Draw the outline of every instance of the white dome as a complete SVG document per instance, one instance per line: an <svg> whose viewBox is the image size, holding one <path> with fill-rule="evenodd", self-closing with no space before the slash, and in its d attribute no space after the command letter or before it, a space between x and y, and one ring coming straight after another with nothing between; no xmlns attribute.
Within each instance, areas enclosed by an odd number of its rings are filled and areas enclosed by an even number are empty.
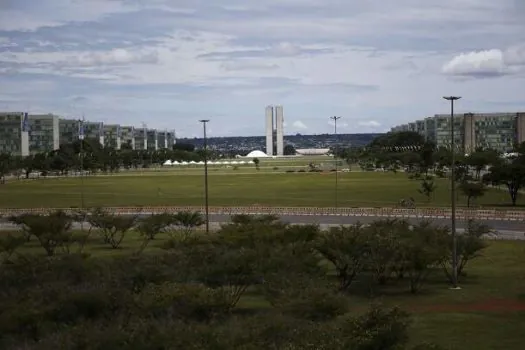
<svg viewBox="0 0 525 350"><path fill-rule="evenodd" d="M267 157L269 156L265 153L259 150L255 150L251 152L245 157L249 158L262 157Z"/></svg>

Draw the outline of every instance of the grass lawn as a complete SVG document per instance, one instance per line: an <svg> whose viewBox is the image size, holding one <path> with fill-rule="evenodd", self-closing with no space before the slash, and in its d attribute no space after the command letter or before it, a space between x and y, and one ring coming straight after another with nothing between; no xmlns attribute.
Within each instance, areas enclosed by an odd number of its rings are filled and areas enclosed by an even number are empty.
<svg viewBox="0 0 525 350"><path fill-rule="evenodd" d="M211 170L209 178L209 202L211 206L247 206L251 205L284 206L334 206L335 180L335 173L270 173L262 171L242 172L241 170L215 171ZM191 173L182 173L175 171L124 173L120 176L91 176L84 179L85 206L167 206L203 205L204 185L202 171ZM449 181L437 179L437 189L430 201L418 192L419 182L411 180L404 173L355 172L353 173L339 173L338 192L338 206L355 207L370 207L395 206L401 198L414 197L418 206L450 206ZM0 186L0 207L7 208L48 207L79 207L81 203L81 180L77 178L50 178L24 181L12 181ZM508 192L492 189L476 204L488 207L509 205L510 201ZM465 197L459 195L459 205L465 205L466 201Z"/></svg>
<svg viewBox="0 0 525 350"><path fill-rule="evenodd" d="M422 288L420 294L412 295L408 292L407 282L404 281L374 290L374 298L370 297L367 281L362 278L355 283L348 296L351 312L358 313L366 309L373 300L389 306L398 306L412 314L411 340L415 343L425 341L434 342L451 349L471 350L496 349L516 350L523 349L525 337L525 275L522 270L525 265L525 242L517 241L493 241L484 252L482 257L472 261L466 267L467 276L461 279L461 290L449 290L441 271L436 271ZM92 254L94 258L103 258L118 254L128 254L136 250L142 239L135 233L130 233L123 242L121 249L113 250L101 243L100 237L93 233L85 251ZM252 309L268 306L254 290L242 298L238 307ZM34 239L20 250L20 254L43 254L43 250ZM153 254L160 251L162 243L169 237L160 235L144 252Z"/></svg>

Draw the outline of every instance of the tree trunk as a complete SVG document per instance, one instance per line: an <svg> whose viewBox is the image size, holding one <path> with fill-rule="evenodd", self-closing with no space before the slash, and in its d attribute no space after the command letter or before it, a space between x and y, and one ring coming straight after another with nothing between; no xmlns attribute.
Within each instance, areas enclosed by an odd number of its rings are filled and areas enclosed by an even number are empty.
<svg viewBox="0 0 525 350"><path fill-rule="evenodd" d="M512 205L512 206L516 206L518 191L519 191L519 187L515 186L513 186L509 184L508 187L509 193L511 197Z"/></svg>

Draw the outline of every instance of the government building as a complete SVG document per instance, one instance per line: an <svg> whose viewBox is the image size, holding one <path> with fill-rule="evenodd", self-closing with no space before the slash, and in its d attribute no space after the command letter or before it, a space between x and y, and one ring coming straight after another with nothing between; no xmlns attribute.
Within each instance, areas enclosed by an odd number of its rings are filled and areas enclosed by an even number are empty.
<svg viewBox="0 0 525 350"><path fill-rule="evenodd" d="M507 152L512 151L515 144L525 142L525 112L518 112L514 113L474 113L456 114L454 117L454 142L457 148L468 154L478 148L493 149L502 152ZM435 143L437 147L450 147L451 143L451 135L450 114L439 114L427 118L391 128L391 132L402 131L410 131L417 132L423 136L428 141Z"/></svg>
<svg viewBox="0 0 525 350"><path fill-rule="evenodd" d="M83 137L99 140L100 144L106 147L111 147L118 150L124 147L129 149L140 150L148 150L171 149L176 142L174 131L159 131L154 129L138 128L131 126L123 126L115 124L105 124L101 122L84 121L72 119L64 119L52 114L30 114L22 112L0 112L0 153L7 153L15 155L27 156L34 153L48 152L59 149L60 145L74 142Z"/></svg>

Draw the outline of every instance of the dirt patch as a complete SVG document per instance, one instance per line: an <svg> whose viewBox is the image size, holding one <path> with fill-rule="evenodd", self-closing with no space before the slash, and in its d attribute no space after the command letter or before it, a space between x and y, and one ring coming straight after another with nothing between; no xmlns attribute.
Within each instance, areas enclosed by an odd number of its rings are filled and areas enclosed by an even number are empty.
<svg viewBox="0 0 525 350"><path fill-rule="evenodd" d="M414 312L500 312L504 313L508 312L525 311L525 301L502 299L495 299L491 300L487 300L482 302L458 304L441 304L411 307L409 309Z"/></svg>

